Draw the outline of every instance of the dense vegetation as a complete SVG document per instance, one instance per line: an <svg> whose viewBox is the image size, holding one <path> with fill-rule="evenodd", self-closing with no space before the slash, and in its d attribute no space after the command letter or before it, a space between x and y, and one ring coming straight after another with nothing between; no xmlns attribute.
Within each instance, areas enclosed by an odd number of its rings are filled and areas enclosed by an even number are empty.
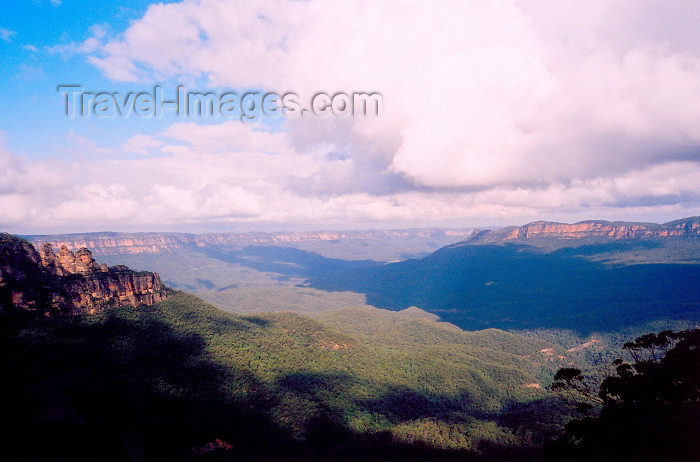
<svg viewBox="0 0 700 462"><path fill-rule="evenodd" d="M386 460L448 460L452 457L503 458L536 454L539 444L563 429L563 420L551 419L560 413L538 381L560 365L539 352L552 344L499 331L468 333L425 317L418 309L395 314L374 309L364 314L340 312L326 324L341 328L348 316L376 327L369 333L358 324L347 325L343 332L307 318L291 314L236 316L219 311L193 296L182 294L151 307L111 309L99 315L68 318L34 318L20 312L2 314L1 363L5 375L2 407L5 421L14 423L3 436L2 447L21 454L23 460L184 460L202 455L240 460L312 460L330 457L340 461L374 457Z"/></svg>
<svg viewBox="0 0 700 462"><path fill-rule="evenodd" d="M597 392L590 387L580 370L566 367L557 372L553 388L572 399L572 403L583 416L568 423L565 434L557 441L548 445L548 454L552 459L574 461L616 461L623 460L646 461L696 461L700 451L700 342L700 329L679 332L665 331L658 334L647 334L623 345L633 360L630 364L620 359L615 361L616 373L604 379Z"/></svg>
<svg viewBox="0 0 700 462"><path fill-rule="evenodd" d="M394 310L417 306L465 329L475 330L493 327L511 330L569 329L584 337L593 332L617 333L658 321L700 321L700 267L698 257L700 238L688 237L589 243L545 238L533 241L533 245L514 244L496 245L454 245L443 248L424 258L383 265L370 261L349 261L334 259L304 250L271 246L184 248L173 253L106 256L108 263L124 262L133 267L158 271L166 285L198 293L220 308L238 313L268 311L289 311L309 314L323 310L368 304Z"/></svg>
<svg viewBox="0 0 700 462"><path fill-rule="evenodd" d="M311 252L289 247L267 246L256 246L236 247L212 245L194 248L186 247L176 251L150 254L130 254L108 255L100 257L109 264L125 264L131 267L158 272L167 286L192 292L217 292L235 289L245 289L280 286L291 286L302 283L308 278L321 274L332 274L367 267L379 267L380 263L370 260L346 260L330 258Z"/></svg>
<svg viewBox="0 0 700 462"><path fill-rule="evenodd" d="M207 290L208 299L236 314L223 312L191 295L180 293L152 307L110 308L99 314L76 317L46 317L19 310L0 310L0 366L4 372L0 408L11 429L0 436L1 454L15 460L422 460L541 460L543 445L554 460L691 460L687 451L698 451L694 437L700 429L698 331L643 336L625 345L626 357L611 367L625 341L645 331L686 328L700 318L700 265L652 263L663 254L652 241L641 244L609 244L550 249L521 246L450 246L423 259L382 266L368 261L343 262L296 249L271 248L219 249L178 254L181 281ZM548 390L552 380L560 391L583 391L594 404L568 407ZM674 259L693 264L691 252L680 241L674 245ZM166 255L153 259L178 274ZM396 311L377 309L364 303L370 302ZM618 265L626 259L643 265ZM510 332L487 327L510 327Z"/></svg>
<svg viewBox="0 0 700 462"><path fill-rule="evenodd" d="M444 320L466 329L480 329L491 327L510 329L527 329L544 328L571 329L584 334L596 331L614 331L660 319L677 319L700 320L700 264L661 264L611 265L585 258L627 247L624 243L560 249L549 253L533 247L518 245L449 246L419 260L410 260L377 268L367 268L341 274L319 275L312 282L313 287L328 290L348 290L367 294L367 303L390 310L416 306L437 314Z"/></svg>
<svg viewBox="0 0 700 462"><path fill-rule="evenodd" d="M234 288L196 293L200 298L225 311L237 314L254 314L276 312L290 312L315 317L319 314L344 308L362 306L366 304L366 299L364 295L352 292L328 292L307 287L285 286L275 287Z"/></svg>

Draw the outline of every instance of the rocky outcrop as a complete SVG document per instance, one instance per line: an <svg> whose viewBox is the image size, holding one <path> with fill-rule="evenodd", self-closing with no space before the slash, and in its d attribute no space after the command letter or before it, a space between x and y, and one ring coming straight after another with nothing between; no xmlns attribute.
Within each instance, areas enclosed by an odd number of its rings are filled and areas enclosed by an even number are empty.
<svg viewBox="0 0 700 462"><path fill-rule="evenodd" d="M166 291L157 273L132 271L128 267L120 265L109 268L104 264L98 265L87 248L81 248L74 253L63 245L56 254L50 243L43 244L39 252L28 242L7 234L0 234L0 310L15 307L47 314L66 314L70 315L97 312L107 306L128 306L151 305L165 298Z"/></svg>
<svg viewBox="0 0 700 462"><path fill-rule="evenodd" d="M58 255L54 254L52 245L48 243L43 244L39 253L42 266L55 275L60 276L65 276L71 274L76 274L89 275L98 272L107 272L109 271L106 265L98 265L93 258L91 251L84 247L73 253L64 244L60 249Z"/></svg>
<svg viewBox="0 0 700 462"><path fill-rule="evenodd" d="M534 222L518 227L510 227L494 231L488 230L476 230L463 242L469 244L483 244L513 241L518 242L550 239L563 240L600 240L637 239L683 237L700 237L700 217L692 217L663 224L615 222L599 221L586 221L570 224L540 221Z"/></svg>

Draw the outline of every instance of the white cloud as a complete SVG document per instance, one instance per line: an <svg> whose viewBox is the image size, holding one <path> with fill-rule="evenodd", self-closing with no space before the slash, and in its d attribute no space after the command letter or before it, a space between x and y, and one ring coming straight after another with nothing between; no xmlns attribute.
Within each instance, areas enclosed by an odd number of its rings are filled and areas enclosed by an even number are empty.
<svg viewBox="0 0 700 462"><path fill-rule="evenodd" d="M178 122L162 132L133 135L120 150L144 155L141 159L117 160L119 153L77 138L71 141L85 151L102 155L84 166L96 178L104 178L104 190L70 187L74 199L53 198L65 217L81 218L79 203L95 196L120 209L110 218L108 210L95 205L106 221L127 220L134 223L203 222L345 223L364 222L444 223L461 220L567 218L632 218L646 215L675 217L700 213L700 60L700 34L694 26L698 12L692 1L674 2L673 6L647 1L597 0L562 2L551 0L446 1L438 3L366 2L196 0L150 6L144 15L115 37L108 26L94 27L88 40L67 48L83 54L110 79L143 83L205 80L213 87L299 93L304 101L317 91L380 91L384 97L384 117L363 119L307 118L285 121L279 131L230 121L218 125Z"/></svg>
<svg viewBox="0 0 700 462"><path fill-rule="evenodd" d="M124 152L129 152L144 155L148 155L155 151L159 150L164 146L164 142L152 136L140 134L138 134L131 137L122 145L121 150Z"/></svg>
<svg viewBox="0 0 700 462"><path fill-rule="evenodd" d="M180 229L183 224L210 226L229 231L247 223L251 226L341 228L360 223L369 226L461 225L477 223L521 223L544 217L568 221L591 218L648 220L650 215L657 214L668 219L700 214L700 163L690 161L665 163L628 172L620 176L552 183L538 187L505 185L473 191L403 189L379 195L357 190L337 188L331 192L313 181L322 177L342 183L347 172L326 170L332 165L349 161L312 153L304 154L292 150L270 154L248 144L247 151L220 150L220 134L211 138L211 146L196 136L203 127L183 123L178 129L180 137L176 139L167 134L132 137L127 144L150 151L171 152L167 158L144 156L129 159L84 155L78 160L29 161L0 149L0 221L0 229L25 232L60 229L77 231L106 230ZM70 150L81 150L85 144L99 150L105 148L72 136ZM250 134L241 138L256 140L254 126L239 124L237 135ZM269 139L257 138L261 147L268 147ZM305 189L296 184L305 181L313 183ZM232 127L219 126L220 132L228 132ZM350 178L358 176L350 167Z"/></svg>
<svg viewBox="0 0 700 462"><path fill-rule="evenodd" d="M0 26L0 39L7 43L11 43L16 35L17 33L16 31L5 29L7 28L1 28Z"/></svg>
<svg viewBox="0 0 700 462"><path fill-rule="evenodd" d="M390 154L390 170L420 185L435 187L479 187L594 177L683 156L686 147L700 144L700 130L695 122L700 114L700 100L687 97L700 91L700 58L691 52L678 53L654 46L653 37L630 42L636 30L630 24L653 13L648 3L633 9L614 1L552 3L544 7L535 2L479 1L405 5L389 2L368 5L350 1L331 6L324 2L225 2L213 0L154 5L118 38L110 41L89 59L114 79L135 80L207 76L211 84L239 88L258 87L271 91L295 90L307 96L319 91L379 90L385 95L386 118L346 125L355 140L346 148L355 151L391 136L403 140ZM318 142L328 144L345 135L335 132ZM629 33L621 38L611 33L611 24ZM303 129L303 124L294 124L289 130ZM661 143L669 149L653 150Z"/></svg>
<svg viewBox="0 0 700 462"><path fill-rule="evenodd" d="M164 132L163 136L175 140L183 141L194 147L204 147L208 150L214 152L223 150L232 151L255 151L276 153L284 150L287 145L287 134L265 130L263 126L247 125L237 121L229 121L218 125L199 125L195 123L178 123L174 124Z"/></svg>
<svg viewBox="0 0 700 462"><path fill-rule="evenodd" d="M74 42L49 46L44 48L46 52L52 54L56 53L65 55L84 54L88 54L98 52L107 46L103 43L108 39L107 35L109 30L109 26L102 24L96 24L89 27L88 31L91 35L81 43ZM90 62L94 57L88 57ZM35 52L36 48L33 47Z"/></svg>

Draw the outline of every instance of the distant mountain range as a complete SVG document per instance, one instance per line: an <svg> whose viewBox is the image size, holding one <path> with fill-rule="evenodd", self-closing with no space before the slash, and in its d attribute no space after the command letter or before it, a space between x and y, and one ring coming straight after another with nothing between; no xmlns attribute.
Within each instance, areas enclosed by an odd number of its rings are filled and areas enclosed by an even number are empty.
<svg viewBox="0 0 700 462"><path fill-rule="evenodd" d="M557 368L608 364L619 355L609 348L629 339L630 329L643 332L700 323L700 247L698 217L660 225L596 222L565 224L539 222L500 230L454 233L438 230L376 232L215 235L98 233L85 235L31 237L38 250L24 239L0 233L0 365L6 373L2 406L12 424L0 442L34 460L231 460L476 460L536 460L542 444L559 434L570 412L552 396L548 387ZM248 306L246 316L226 314L190 295L164 289L157 274L97 264L86 246L93 246L102 261L161 271L179 287L218 297L220 308ZM301 303L315 319L291 313L271 313L274 302L288 312ZM80 316L43 316L55 312ZM359 259L380 253L383 259Z"/></svg>
<svg viewBox="0 0 700 462"><path fill-rule="evenodd" d="M324 290L352 291L367 294L367 304L394 310L417 306L465 329L480 329L491 327L511 329L556 328L572 329L584 333L595 331L613 331L658 320L680 319L700 321L700 218L693 217L659 225L651 224L591 221L572 224L540 222L493 231L476 231L465 240L445 247L424 258L326 275L321 274L312 279L311 287Z"/></svg>
<svg viewBox="0 0 700 462"><path fill-rule="evenodd" d="M315 252L330 258L365 259L388 261L430 252L459 241L466 244L488 244L508 242L520 242L534 245L556 241L597 241L700 236L700 217L690 217L662 224L589 220L572 224L538 221L521 226L511 226L494 230L469 228L347 231L216 233L195 234L163 232L121 233L111 232L47 235L29 235L23 236L37 246L47 242L58 248L65 245L69 249L89 248L97 255L172 253L187 248L267 246L288 247Z"/></svg>
<svg viewBox="0 0 700 462"><path fill-rule="evenodd" d="M270 246L289 247L320 253L331 258L360 259L371 259L385 261L400 259L407 255L424 254L460 240L470 235L473 229L445 229L428 228L424 229L348 231L285 232L266 233L262 232L236 233L218 233L196 234L161 232L127 233L103 232L76 234L44 235L28 235L24 237L36 245L48 242L57 248L64 245L70 249L89 248L98 255L139 254L170 253L189 248L224 247Z"/></svg>
<svg viewBox="0 0 700 462"><path fill-rule="evenodd" d="M255 297L255 313L280 304L261 300L251 290L274 287L317 289L321 291L289 294L304 304L310 295L330 292L363 294L370 305L394 310L417 306L467 330L494 327L511 329L549 327L581 330L615 331L628 326L663 319L700 319L700 217L691 217L662 224L594 221L569 224L537 221L523 226L491 230L442 230L368 231L293 233L193 234L163 233L95 233L78 235L28 236L37 245L48 242L57 248L64 245L71 249L87 246L109 264L125 263L139 269L158 271L168 286L195 292L223 309L233 309L228 305ZM332 297L334 307L340 298Z"/></svg>
<svg viewBox="0 0 700 462"><path fill-rule="evenodd" d="M661 224L625 222L612 222L596 220L591 220L570 224L542 221L537 221L518 227L512 226L497 230L476 230L463 242L470 244L487 244L507 242L520 242L535 245L546 240L562 240L566 241L583 240L589 241L594 240L599 241L625 239L640 239L678 237L700 237L700 217L690 217Z"/></svg>

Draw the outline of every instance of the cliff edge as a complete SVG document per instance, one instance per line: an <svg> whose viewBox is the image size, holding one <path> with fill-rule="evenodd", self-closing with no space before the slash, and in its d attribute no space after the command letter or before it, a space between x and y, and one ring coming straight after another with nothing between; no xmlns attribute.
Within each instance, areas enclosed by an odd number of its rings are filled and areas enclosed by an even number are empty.
<svg viewBox="0 0 700 462"><path fill-rule="evenodd" d="M50 243L44 244L38 252L30 242L2 232L0 236L0 310L16 308L32 311L46 315L55 314L72 315L97 312L108 306L128 306L151 305L166 298L166 290L157 273L132 271L127 266L119 265L109 268L104 264L98 265L87 248L82 248L74 253L63 245L56 254Z"/></svg>
<svg viewBox="0 0 700 462"><path fill-rule="evenodd" d="M691 217L662 224L598 221L594 220L584 221L572 224L540 221L534 222L518 227L513 226L497 230L476 230L466 239L458 244L489 244L509 242L522 243L535 243L547 240L569 241L580 240L594 240L600 242L614 240L622 240L700 237L700 217Z"/></svg>

